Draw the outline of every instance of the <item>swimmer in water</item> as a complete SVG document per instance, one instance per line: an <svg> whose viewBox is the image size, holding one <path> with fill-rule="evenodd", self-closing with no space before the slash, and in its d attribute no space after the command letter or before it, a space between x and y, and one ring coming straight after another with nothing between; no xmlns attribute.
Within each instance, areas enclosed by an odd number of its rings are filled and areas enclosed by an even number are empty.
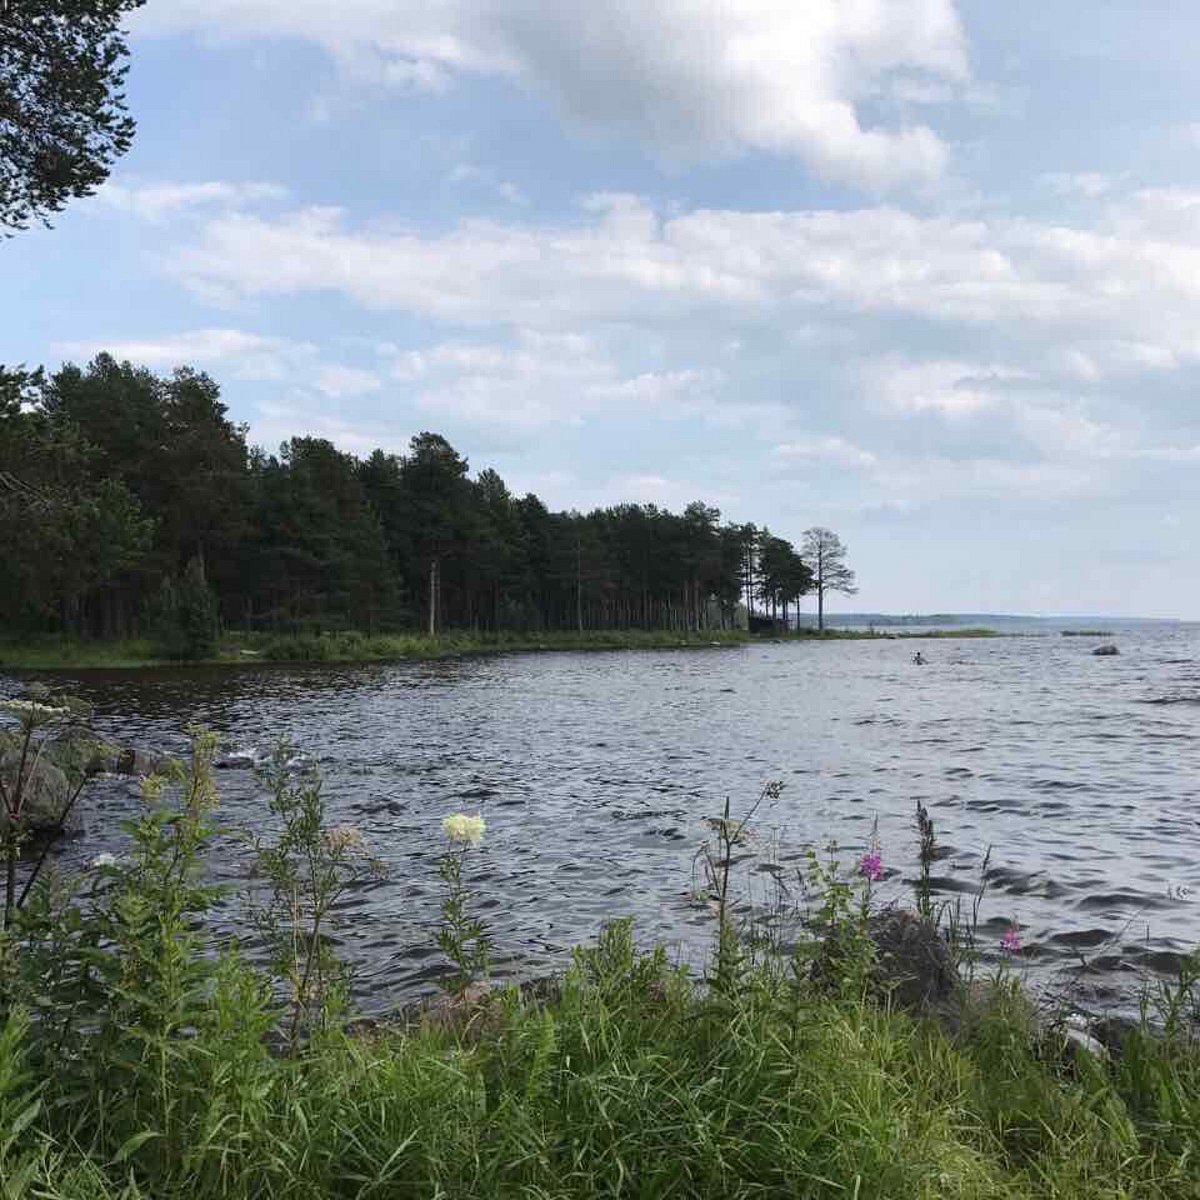
<svg viewBox="0 0 1200 1200"><path fill-rule="evenodd" d="M919 650L914 656L912 661L916 665L924 665L927 661Z"/></svg>

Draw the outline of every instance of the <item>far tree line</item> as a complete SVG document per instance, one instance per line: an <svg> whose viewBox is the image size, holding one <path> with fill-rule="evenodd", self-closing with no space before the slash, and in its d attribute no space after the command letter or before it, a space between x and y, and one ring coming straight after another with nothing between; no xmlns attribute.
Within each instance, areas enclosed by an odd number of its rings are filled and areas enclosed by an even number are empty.
<svg viewBox="0 0 1200 1200"><path fill-rule="evenodd" d="M816 593L821 624L826 592L855 590L842 542L827 529L808 529L799 548L761 526L723 522L717 508L698 501L677 514L651 504L624 503L586 513L552 511L535 495L515 496L491 468L471 477L467 460L438 433L419 433L403 456L377 451L361 459L318 437L293 437L272 454L247 444L247 429L230 421L214 380L186 366L166 377L102 354L84 368L69 364L52 374L0 368L0 560L7 578L0 592L0 622L10 633L59 633L77 637L116 638L142 635L185 596L232 629L281 632L475 629L483 631L654 629L697 630L738 625L744 605L752 622L787 622L801 597Z"/></svg>

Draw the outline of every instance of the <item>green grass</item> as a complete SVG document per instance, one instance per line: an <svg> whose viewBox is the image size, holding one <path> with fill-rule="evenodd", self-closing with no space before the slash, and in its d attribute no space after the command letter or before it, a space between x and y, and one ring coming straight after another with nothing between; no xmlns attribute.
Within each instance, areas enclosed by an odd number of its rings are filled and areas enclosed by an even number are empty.
<svg viewBox="0 0 1200 1200"><path fill-rule="evenodd" d="M986 627L965 626L961 627L921 630L890 631L831 628L819 631L814 627L799 627L788 636L798 639L843 640L887 640L910 639L979 638L1014 636L1020 635L1007 635Z"/></svg>
<svg viewBox="0 0 1200 1200"><path fill-rule="evenodd" d="M993 629L987 627L966 626L957 628L941 629L932 629L924 631L905 631L897 634L897 638L908 639L984 638L993 638L1009 636L1024 636L1019 634L1003 634Z"/></svg>
<svg viewBox="0 0 1200 1200"><path fill-rule="evenodd" d="M28 1028L12 1017L0 1037L0 1172L6 1197L288 1197L699 1197L928 1198L1182 1199L1200 1195L1200 1060L1193 1045L1170 1047L1150 1034L1116 1066L1073 1055L1037 1034L1020 991L1005 985L954 1041L937 1028L862 1002L825 996L762 967L746 976L735 994L717 998L669 964L663 952L637 957L626 927L617 927L570 972L557 999L539 1004L511 989L453 1028L428 1024L357 1037L339 1031L322 1037L298 1060L273 1055L260 1036L263 999L253 986L228 979L204 1028L174 1046L167 1076L151 1075L138 1121L127 1119L125 1097L107 1096L104 1080L51 1078L39 1086L27 1071Z"/></svg>
<svg viewBox="0 0 1200 1200"><path fill-rule="evenodd" d="M430 638L420 634L388 634L370 635L352 631L317 634L273 635L232 634L222 638L219 656L189 665L230 665L263 662L380 662L409 659L420 660L502 652L680 648L737 645L749 640L745 632L710 630L698 634L672 631L618 631L552 632L525 634L452 632ZM45 637L0 643L0 668L29 669L95 668L112 669L180 665L162 657L150 640L88 641Z"/></svg>
<svg viewBox="0 0 1200 1200"><path fill-rule="evenodd" d="M0 668L29 669L51 669L77 667L100 668L117 668L138 667L159 663L153 643L147 639L131 639L107 641L90 641L53 637L32 637L17 641L0 641Z"/></svg>
<svg viewBox="0 0 1200 1200"><path fill-rule="evenodd" d="M432 637L420 633L376 634L348 631L313 634L229 634L222 638L218 656L188 665L244 665L264 662L293 663L320 662L339 663L425 660L504 652L664 649L738 645L756 641L784 640L773 634L751 635L741 630L709 630L698 633L673 631L613 630L607 631L520 633L450 632ZM17 641L0 642L0 668L39 670L72 669L120 669L181 665L163 657L150 639L79 640L56 637L32 637ZM982 627L882 633L862 630L800 628L788 635L788 640L858 640L972 638L1010 636Z"/></svg>

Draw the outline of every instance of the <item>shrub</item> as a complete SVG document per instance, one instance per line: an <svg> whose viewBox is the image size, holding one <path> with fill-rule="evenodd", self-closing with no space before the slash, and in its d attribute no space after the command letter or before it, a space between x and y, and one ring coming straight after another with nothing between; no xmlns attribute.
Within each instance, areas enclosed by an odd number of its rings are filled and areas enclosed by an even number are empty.
<svg viewBox="0 0 1200 1200"><path fill-rule="evenodd" d="M219 609L216 595L206 581L200 561L194 558L189 563L181 580L163 579L153 612L152 625L160 654L164 657L182 661L209 658L215 654L220 630Z"/></svg>

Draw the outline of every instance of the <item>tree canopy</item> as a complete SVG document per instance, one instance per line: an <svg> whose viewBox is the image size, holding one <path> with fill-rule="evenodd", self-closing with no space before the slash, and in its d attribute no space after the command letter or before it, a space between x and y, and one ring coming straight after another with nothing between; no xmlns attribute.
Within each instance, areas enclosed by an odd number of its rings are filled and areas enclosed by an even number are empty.
<svg viewBox="0 0 1200 1200"><path fill-rule="evenodd" d="M26 228L31 221L45 222L71 199L90 195L108 176L115 161L130 148L135 126L127 111L122 87L127 68L127 45L119 22L145 0L4 0L0 5L0 229L10 232Z"/></svg>
<svg viewBox="0 0 1200 1200"><path fill-rule="evenodd" d="M472 475L468 460L437 432L419 432L402 455L377 450L361 460L318 437L292 437L273 452L246 445L246 429L230 420L215 380L187 367L164 376L102 354L83 368L69 363L53 373L0 370L0 552L13 584L0 592L0 622L10 629L92 636L129 636L152 629L165 611L186 613L205 637L212 624L201 590L209 589L221 624L251 631L388 630L418 627L430 630L704 629L743 622L746 608L768 623L785 622L798 599L834 579L827 549L816 559L756 525L723 522L717 508L697 500L678 514L652 504L622 503L584 513L551 511L536 495L516 496L492 468Z"/></svg>

